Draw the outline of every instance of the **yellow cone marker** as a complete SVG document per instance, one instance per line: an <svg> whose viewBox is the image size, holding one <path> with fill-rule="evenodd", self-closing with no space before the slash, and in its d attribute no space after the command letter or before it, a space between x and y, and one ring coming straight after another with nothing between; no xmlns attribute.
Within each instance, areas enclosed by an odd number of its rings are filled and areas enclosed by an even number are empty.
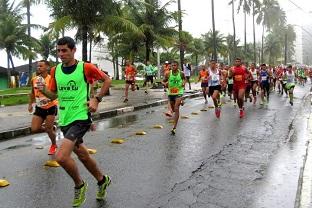
<svg viewBox="0 0 312 208"><path fill-rule="evenodd" d="M114 138L116 139L112 139L111 143L117 144L121 144L125 142L125 140L121 138Z"/></svg>
<svg viewBox="0 0 312 208"><path fill-rule="evenodd" d="M206 109L202 109L199 111L209 111Z"/></svg>
<svg viewBox="0 0 312 208"><path fill-rule="evenodd" d="M208 108L214 108L214 106L208 106Z"/></svg>
<svg viewBox="0 0 312 208"><path fill-rule="evenodd" d="M193 112L190 114L195 115L199 115L199 113L197 112Z"/></svg>
<svg viewBox="0 0 312 208"><path fill-rule="evenodd" d="M140 132L136 132L136 135L146 135L146 132L142 131L138 131Z"/></svg>
<svg viewBox="0 0 312 208"><path fill-rule="evenodd" d="M95 149L88 149L88 153L90 154L94 154L98 151Z"/></svg>
<svg viewBox="0 0 312 208"><path fill-rule="evenodd" d="M9 185L11 184L6 180L2 179L0 179L0 180L0 187L5 187Z"/></svg>
<svg viewBox="0 0 312 208"><path fill-rule="evenodd" d="M175 122L174 120L168 120L168 123L172 123L171 124Z"/></svg>
<svg viewBox="0 0 312 208"><path fill-rule="evenodd" d="M182 119L189 119L189 116L181 116Z"/></svg>
<svg viewBox="0 0 312 208"><path fill-rule="evenodd" d="M48 160L45 164L45 166L54 167L59 167L60 165L54 160Z"/></svg>
<svg viewBox="0 0 312 208"><path fill-rule="evenodd" d="M160 129L164 128L163 127L162 125L154 125L153 128Z"/></svg>

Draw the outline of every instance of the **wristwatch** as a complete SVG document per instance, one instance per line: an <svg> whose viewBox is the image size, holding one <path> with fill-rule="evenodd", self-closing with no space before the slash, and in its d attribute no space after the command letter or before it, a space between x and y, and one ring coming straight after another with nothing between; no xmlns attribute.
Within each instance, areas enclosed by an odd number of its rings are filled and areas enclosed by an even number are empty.
<svg viewBox="0 0 312 208"><path fill-rule="evenodd" d="M100 103L103 99L103 97L97 96L95 96L96 100Z"/></svg>

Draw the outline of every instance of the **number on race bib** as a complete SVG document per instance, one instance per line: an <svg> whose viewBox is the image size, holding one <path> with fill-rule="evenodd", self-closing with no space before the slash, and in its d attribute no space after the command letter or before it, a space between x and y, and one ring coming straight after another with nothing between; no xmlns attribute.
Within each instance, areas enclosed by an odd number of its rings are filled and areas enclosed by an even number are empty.
<svg viewBox="0 0 312 208"><path fill-rule="evenodd" d="M235 81L242 81L243 79L242 75L235 75L234 79L235 77Z"/></svg>

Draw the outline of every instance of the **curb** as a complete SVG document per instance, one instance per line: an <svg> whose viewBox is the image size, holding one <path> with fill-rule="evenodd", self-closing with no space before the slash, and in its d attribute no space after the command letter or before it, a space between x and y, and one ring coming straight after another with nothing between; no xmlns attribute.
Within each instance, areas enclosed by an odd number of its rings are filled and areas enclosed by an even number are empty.
<svg viewBox="0 0 312 208"><path fill-rule="evenodd" d="M125 107L111 110L103 111L97 113L92 115L92 118L94 121L112 117L130 112L136 111L152 107L163 105L168 103L168 99L164 99L153 102L142 104L137 104L139 105ZM22 127L15 129L2 132L0 132L0 141L3 141L13 139L17 137L30 135L31 134L31 127L27 126L29 127ZM198 97L202 95L202 93L200 92L195 92L191 94L182 96L185 99L189 99Z"/></svg>

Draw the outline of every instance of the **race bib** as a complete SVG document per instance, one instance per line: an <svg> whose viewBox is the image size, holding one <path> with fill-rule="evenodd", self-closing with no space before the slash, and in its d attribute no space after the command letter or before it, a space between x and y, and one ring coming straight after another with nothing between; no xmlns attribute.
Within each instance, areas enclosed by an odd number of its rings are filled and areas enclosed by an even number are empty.
<svg viewBox="0 0 312 208"><path fill-rule="evenodd" d="M261 79L261 81L267 81L267 76L262 76Z"/></svg>
<svg viewBox="0 0 312 208"><path fill-rule="evenodd" d="M36 100L36 104L38 107L42 107L46 105L50 102L50 99L44 98L38 98L37 96Z"/></svg>
<svg viewBox="0 0 312 208"><path fill-rule="evenodd" d="M178 88L170 88L170 93L173 94L178 94L179 90Z"/></svg>
<svg viewBox="0 0 312 208"><path fill-rule="evenodd" d="M229 79L228 82L228 84L233 84L233 79Z"/></svg>
<svg viewBox="0 0 312 208"><path fill-rule="evenodd" d="M243 76L241 75L235 75L234 79L236 80L234 81L242 81L243 80Z"/></svg>

